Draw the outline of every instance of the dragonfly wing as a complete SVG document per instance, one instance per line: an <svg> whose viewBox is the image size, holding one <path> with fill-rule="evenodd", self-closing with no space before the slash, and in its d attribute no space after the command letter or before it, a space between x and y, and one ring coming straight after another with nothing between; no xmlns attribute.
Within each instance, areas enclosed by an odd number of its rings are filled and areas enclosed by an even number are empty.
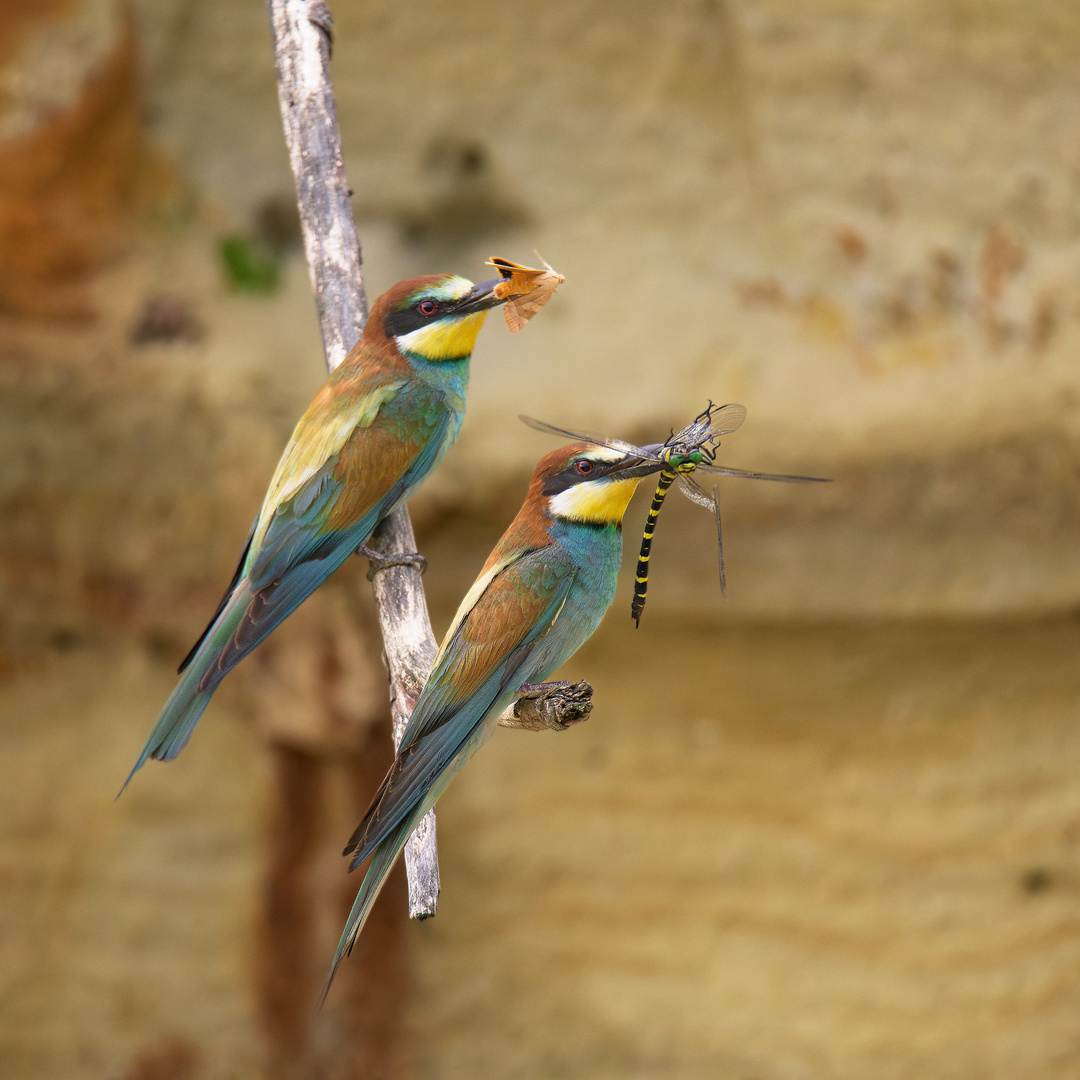
<svg viewBox="0 0 1080 1080"><path fill-rule="evenodd" d="M567 430L519 413L519 420L535 430L568 438L577 441L589 442L648 460L656 462L663 460L652 451L618 439L586 433Z"/></svg>
<svg viewBox="0 0 1080 1080"><path fill-rule="evenodd" d="M726 466L700 464L697 470L713 475L791 483L812 483L831 482L831 479L811 476L767 473L763 472L744 470Z"/></svg>
<svg viewBox="0 0 1080 1080"><path fill-rule="evenodd" d="M686 474L678 474L678 485L683 494L693 502L710 510L714 511L714 498Z"/></svg>
<svg viewBox="0 0 1080 1080"><path fill-rule="evenodd" d="M740 404L732 403L721 407L710 415L710 435L717 437L731 433L739 429L745 421L747 414L746 408Z"/></svg>
<svg viewBox="0 0 1080 1080"><path fill-rule="evenodd" d="M722 532L721 515L719 504L719 493L718 488L714 486L713 495L713 509L717 533L720 583L722 595L727 597L726 578Z"/></svg>
<svg viewBox="0 0 1080 1080"><path fill-rule="evenodd" d="M679 474L678 479L680 490L694 502L710 510L713 515L717 532L720 582L722 594L726 597L726 577L718 487L714 487L712 494L708 492L687 475Z"/></svg>

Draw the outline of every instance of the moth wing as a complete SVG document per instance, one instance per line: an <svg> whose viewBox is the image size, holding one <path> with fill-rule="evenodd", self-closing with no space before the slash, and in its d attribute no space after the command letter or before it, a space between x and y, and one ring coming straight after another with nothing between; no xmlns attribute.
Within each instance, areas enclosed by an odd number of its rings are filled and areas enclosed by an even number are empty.
<svg viewBox="0 0 1080 1080"><path fill-rule="evenodd" d="M505 321L511 333L516 333L524 327L529 318L523 316L514 300L509 300L503 308Z"/></svg>
<svg viewBox="0 0 1080 1080"><path fill-rule="evenodd" d="M486 264L495 268L503 279L493 290L496 297L509 301L504 309L507 326L515 333L541 309L552 293L565 279L540 257L543 268L533 268L498 257L491 257Z"/></svg>
<svg viewBox="0 0 1080 1080"><path fill-rule="evenodd" d="M511 332L517 332L547 303L553 293L565 279L562 275L546 270L533 272L531 291L509 300L504 308L506 320Z"/></svg>

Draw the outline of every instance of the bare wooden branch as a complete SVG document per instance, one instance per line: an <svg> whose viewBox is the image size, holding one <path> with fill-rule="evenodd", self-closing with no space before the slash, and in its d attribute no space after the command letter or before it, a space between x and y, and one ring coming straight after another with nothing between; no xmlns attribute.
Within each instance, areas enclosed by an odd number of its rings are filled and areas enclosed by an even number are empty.
<svg viewBox="0 0 1080 1080"><path fill-rule="evenodd" d="M332 18L324 0L267 0L274 46L279 101L297 196L307 261L316 300L327 365L331 371L340 364L361 334L368 313L362 279L360 244L351 209L332 85L329 72ZM384 641L387 645L396 750L409 713L432 663L436 648L417 571L399 567L386 572L375 591ZM412 917L423 918L435 914L439 883L433 812L407 842L405 854ZM412 528L406 508L400 507L385 524L393 527L379 542L386 543L399 533L414 546Z"/></svg>
<svg viewBox="0 0 1080 1080"><path fill-rule="evenodd" d="M299 207L306 256L329 370L336 369L360 336L368 314L362 278L360 244L351 209L349 190L345 175L335 101L329 73L332 17L324 0L267 0L274 46L279 102Z"/></svg>
<svg viewBox="0 0 1080 1080"><path fill-rule="evenodd" d="M324 0L267 0L274 46L279 101L297 196L307 261L316 300L327 365L331 371L339 365L360 336L368 313L362 280L360 244L351 210L332 86L329 71L332 17ZM395 750L399 745L410 714L426 680L437 651L418 569L405 564L382 569L372 578L389 674ZM590 715L592 689L587 683L551 683L531 688L499 717L501 725L531 730L562 730ZM421 919L435 914L440 889L434 811L428 813L405 846L411 917ZM400 507L379 526L369 544L387 556L414 554L417 546L406 507Z"/></svg>
<svg viewBox="0 0 1080 1080"><path fill-rule="evenodd" d="M376 603L383 627L384 651L389 675L393 730L395 750L399 747L406 725L435 659L437 647L431 626L419 571L414 565L387 566L372 578ZM422 919L435 915L440 888L436 840L435 810L430 810L404 846L409 886L409 907L411 918ZM403 506L379 525L372 538L371 546L386 556L406 555L417 551L411 520Z"/></svg>
<svg viewBox="0 0 1080 1080"><path fill-rule="evenodd" d="M499 726L534 731L550 730L564 731L574 724L586 721L591 713L593 689L588 682L569 683L564 680L536 685L525 691L499 717Z"/></svg>

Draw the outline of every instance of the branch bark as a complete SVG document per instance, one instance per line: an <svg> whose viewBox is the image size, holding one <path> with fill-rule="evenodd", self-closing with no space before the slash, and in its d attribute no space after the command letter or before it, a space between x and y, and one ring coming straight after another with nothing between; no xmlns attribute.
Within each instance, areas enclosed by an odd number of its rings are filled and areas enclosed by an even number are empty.
<svg viewBox="0 0 1080 1080"><path fill-rule="evenodd" d="M367 315L359 239L352 214L329 66L332 43L332 17L324 0L267 0L274 48L279 103L297 196L306 256L316 302L328 370L335 370L359 338ZM389 676L395 750L400 744L406 723L426 680L437 651L418 569L412 566L392 566L375 573L373 581ZM590 715L592 688L587 684L554 683L530 688L500 716L500 724L532 730L562 730ZM421 919L434 915L440 890L434 813L430 811L405 846L411 917ZM403 505L381 524L369 543L385 555L403 555L417 551L408 511Z"/></svg>
<svg viewBox="0 0 1080 1080"><path fill-rule="evenodd" d="M361 335L367 315L360 244L351 209L349 190L345 175L335 101L329 71L333 21L325 0L267 0L273 39L279 102L299 207L306 258L317 307L327 366L333 372Z"/></svg>

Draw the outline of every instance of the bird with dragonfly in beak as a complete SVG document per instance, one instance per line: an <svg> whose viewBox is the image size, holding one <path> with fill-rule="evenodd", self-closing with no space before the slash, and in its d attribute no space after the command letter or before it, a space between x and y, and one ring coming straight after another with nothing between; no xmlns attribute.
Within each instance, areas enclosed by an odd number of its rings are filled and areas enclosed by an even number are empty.
<svg viewBox="0 0 1080 1080"><path fill-rule="evenodd" d="M232 580L209 625L179 667L180 680L165 705L124 787L148 759L171 760L181 752L222 678L356 551L386 565L366 544L378 524L409 497L453 445L463 421L471 351L489 310L507 300L503 276L477 285L458 275L436 275L402 280L375 301L359 342L331 375L299 421L275 471Z"/></svg>
<svg viewBox="0 0 1080 1080"><path fill-rule="evenodd" d="M344 851L353 870L370 861L339 943L323 993L324 998L340 962L351 951L378 894L410 834L468 760L491 735L503 708L519 693L543 682L579 649L595 631L614 598L622 551L622 521L632 496L643 477L659 473L658 500L676 480L713 507L715 502L689 478L695 469L747 478L810 482L819 478L748 472L714 464L720 437L741 425L746 413L742 405L710 406L689 425L664 442L643 446L591 436L547 454L537 465L523 506L489 557L459 607L408 722L395 761ZM522 417L539 430L563 433L561 429ZM654 499L651 524L660 510Z"/></svg>
<svg viewBox="0 0 1080 1080"><path fill-rule="evenodd" d="M380 889L413 829L438 799L451 780L492 733L500 713L518 693L544 681L590 638L613 600L622 551L622 518L640 479L665 467L661 462L593 443L579 442L548 453L537 465L523 506L487 560L445 635L428 679L411 714L394 763L343 853L352 857L350 870L371 859L342 935L324 991L324 997L338 965L353 947Z"/></svg>

